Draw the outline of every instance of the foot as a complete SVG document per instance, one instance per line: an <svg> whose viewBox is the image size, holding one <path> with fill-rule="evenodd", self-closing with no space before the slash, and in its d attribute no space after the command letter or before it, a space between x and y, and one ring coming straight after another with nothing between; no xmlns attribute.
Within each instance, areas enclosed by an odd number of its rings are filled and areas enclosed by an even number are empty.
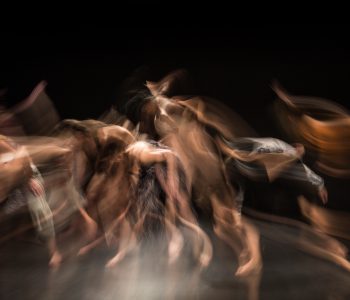
<svg viewBox="0 0 350 300"><path fill-rule="evenodd" d="M244 263L244 264L239 266L235 274L235 276L242 277L248 276L250 275L257 274L261 271L262 267L262 264L260 260L251 259Z"/></svg>
<svg viewBox="0 0 350 300"><path fill-rule="evenodd" d="M123 259L125 255L122 253L118 253L118 254L107 262L106 267L106 268L110 268L114 267Z"/></svg>
<svg viewBox="0 0 350 300"><path fill-rule="evenodd" d="M86 246L85 246L79 249L77 256L83 256L87 254L91 249L92 248L88 245Z"/></svg>
<svg viewBox="0 0 350 300"><path fill-rule="evenodd" d="M178 258L182 250L183 246L183 239L180 235L176 238L171 240L168 247L169 263L169 264L173 264Z"/></svg>
<svg viewBox="0 0 350 300"><path fill-rule="evenodd" d="M201 254L199 258L199 263L201 267L206 268L209 264L211 260L212 256L210 255L205 254Z"/></svg>
<svg viewBox="0 0 350 300"><path fill-rule="evenodd" d="M52 256L50 260L49 265L51 268L55 268L59 267L61 263L63 258L61 254L57 251L55 251Z"/></svg>

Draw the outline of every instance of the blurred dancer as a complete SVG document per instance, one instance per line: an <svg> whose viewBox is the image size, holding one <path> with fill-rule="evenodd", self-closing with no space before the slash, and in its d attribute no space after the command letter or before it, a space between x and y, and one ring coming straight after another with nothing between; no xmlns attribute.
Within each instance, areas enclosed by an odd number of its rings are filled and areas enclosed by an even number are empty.
<svg viewBox="0 0 350 300"><path fill-rule="evenodd" d="M216 113L206 107L204 102L199 98L169 98L167 94L181 75L181 71L172 73L157 83L147 82L147 87L149 91L149 96L138 100L134 98L127 106L129 115L132 109L136 114L140 123L140 130L143 128L147 134L160 136L160 141L174 151L183 165L186 178L186 187L193 192L191 197L201 209L213 217L215 233L231 247L238 256L239 264L236 274L243 275L259 270L261 266L261 260L259 246L259 237L255 228L239 215L237 208L237 198L239 194L231 185L226 174L221 154L212 135L208 131L209 126L215 130L230 138L235 137L235 130L245 126L236 126L230 121L225 124ZM225 112L223 118L229 120L227 112ZM239 118L236 123L241 123ZM152 124L147 124L150 120Z"/></svg>
<svg viewBox="0 0 350 300"><path fill-rule="evenodd" d="M25 148L17 145L10 139L0 135L0 158L1 166L0 170L1 186L0 190L2 210L4 215L10 215L20 211L24 208L28 208L37 231L40 237L44 238L47 242L49 250L51 256L49 265L55 267L59 265L61 261L61 255L57 248L55 236L55 232L51 210L46 200L46 196L43 179L28 154Z"/></svg>

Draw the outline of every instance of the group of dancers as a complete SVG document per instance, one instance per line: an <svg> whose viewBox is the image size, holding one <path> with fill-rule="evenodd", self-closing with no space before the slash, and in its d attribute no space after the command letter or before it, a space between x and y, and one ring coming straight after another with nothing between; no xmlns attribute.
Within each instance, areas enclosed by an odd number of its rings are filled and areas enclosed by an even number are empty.
<svg viewBox="0 0 350 300"><path fill-rule="evenodd" d="M2 109L0 116L0 215L3 220L21 211L29 211L33 225L41 238L46 242L50 255L49 265L56 267L61 264L65 256L61 243L72 232L79 235L79 246L75 254L83 255L103 243L115 250L115 255L105 264L109 267L115 266L143 240L160 233L167 242L167 254L170 262L176 261L184 247L185 243L191 245L193 257L200 267L208 267L213 255L212 243L198 215L203 216L212 226L213 232L235 252L238 264L235 274L241 276L259 272L262 266L258 228L241 213L244 200L245 181L258 182L272 182L278 178L291 179L305 197L318 199L321 205L327 202L327 192L323 179L302 162L305 148L301 143L290 145L276 138L259 138L242 119L222 103L208 98L193 96L174 96L174 88L183 75L182 70L171 73L157 82L146 82L144 87L135 93L125 104L122 114L114 109L95 120L61 120L49 109L43 112L53 117L42 117L52 124L29 135L25 134L27 128L20 125L20 113L29 107L39 106L40 100L46 94L41 84L26 101L14 110ZM295 124L303 125L302 120L314 126L314 133L318 130L317 126L298 112L297 107L283 90L276 86L276 91L288 115L285 120L300 118ZM328 169L324 162L331 155L326 149L323 153L323 169L334 171L336 162ZM308 146L316 143L315 135L308 139L298 140ZM183 235L184 227L190 234ZM337 251L336 255L347 255Z"/></svg>

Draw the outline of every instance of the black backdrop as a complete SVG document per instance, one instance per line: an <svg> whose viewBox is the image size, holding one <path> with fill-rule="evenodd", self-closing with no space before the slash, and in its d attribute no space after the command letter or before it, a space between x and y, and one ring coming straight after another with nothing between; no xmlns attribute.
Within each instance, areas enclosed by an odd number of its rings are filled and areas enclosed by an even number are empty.
<svg viewBox="0 0 350 300"><path fill-rule="evenodd" d="M51 30L6 32L2 33L0 86L9 88L10 103L15 102L25 97L37 82L43 79L48 81L48 92L54 101L63 117L94 117L116 101L120 84L138 68L148 66L151 74L155 79L170 70L181 67L188 70L195 86L193 92L213 96L226 103L246 117L251 124L263 134L270 133L265 125L267 108L274 99L270 84L273 79L278 79L291 93L326 97L346 106L349 95L348 85L350 73L350 58L347 26L322 24L306 25L275 24L256 27L223 27L217 28L183 27L99 27L90 25L82 26L78 29L63 30L55 29Z"/></svg>

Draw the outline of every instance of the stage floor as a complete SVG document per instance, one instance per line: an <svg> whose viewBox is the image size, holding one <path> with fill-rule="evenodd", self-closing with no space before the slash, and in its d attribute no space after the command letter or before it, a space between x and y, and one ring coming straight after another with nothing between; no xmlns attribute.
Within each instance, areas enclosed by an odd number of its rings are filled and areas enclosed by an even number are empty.
<svg viewBox="0 0 350 300"><path fill-rule="evenodd" d="M18 238L0 245L0 300L26 299L47 300L62 299L66 300L77 299L105 300L114 299L266 299L300 299L331 300L350 299L350 274L334 264L301 251L294 244L293 240L300 236L300 230L289 226L259 221L254 221L261 234L261 248L264 264L261 276L253 276L242 279L233 276L236 266L234 256L221 242L213 238L215 256L209 268L199 274L196 270L186 248L178 261L172 267L168 266L163 243L155 241L146 245L138 253L132 253L116 267L108 269L103 266L114 253L102 247L95 250L83 257L76 258L71 256L57 270L52 270L47 267L48 256L43 246Z"/></svg>

